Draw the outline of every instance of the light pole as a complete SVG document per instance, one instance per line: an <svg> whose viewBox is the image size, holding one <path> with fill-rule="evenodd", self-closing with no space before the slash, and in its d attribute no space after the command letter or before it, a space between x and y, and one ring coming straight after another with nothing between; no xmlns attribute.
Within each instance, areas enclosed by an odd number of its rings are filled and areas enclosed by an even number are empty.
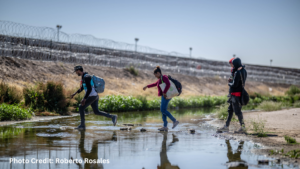
<svg viewBox="0 0 300 169"><path fill-rule="evenodd" d="M271 58L270 62L270 66L272 66L272 62L273 60Z"/></svg>
<svg viewBox="0 0 300 169"><path fill-rule="evenodd" d="M59 30L63 27L60 25L55 26L57 27L57 41L59 41Z"/></svg>
<svg viewBox="0 0 300 169"><path fill-rule="evenodd" d="M135 52L137 52L137 42L140 40L137 38L135 38Z"/></svg>
<svg viewBox="0 0 300 169"><path fill-rule="evenodd" d="M192 57L192 47L188 48L190 49L190 57Z"/></svg>

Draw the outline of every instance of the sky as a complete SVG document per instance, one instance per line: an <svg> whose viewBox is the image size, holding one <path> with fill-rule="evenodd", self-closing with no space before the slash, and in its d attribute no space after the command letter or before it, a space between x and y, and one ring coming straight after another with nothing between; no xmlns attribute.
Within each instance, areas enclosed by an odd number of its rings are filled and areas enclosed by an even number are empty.
<svg viewBox="0 0 300 169"><path fill-rule="evenodd" d="M138 45L146 46L170 52L175 51L180 53L189 54L189 48L192 47L192 56L196 58L200 57L213 60L228 61L234 54L242 59L243 64L249 64L270 65L270 59L273 59L272 66L300 68L300 0L179 0L153 0L149 1L139 0L87 0L83 1L73 0L48 1L40 0L0 0L0 20L12 21L29 25L35 26L56 27L57 23L63 26L61 31L68 33L76 33L92 35L96 37L134 44L134 38L139 38Z"/></svg>

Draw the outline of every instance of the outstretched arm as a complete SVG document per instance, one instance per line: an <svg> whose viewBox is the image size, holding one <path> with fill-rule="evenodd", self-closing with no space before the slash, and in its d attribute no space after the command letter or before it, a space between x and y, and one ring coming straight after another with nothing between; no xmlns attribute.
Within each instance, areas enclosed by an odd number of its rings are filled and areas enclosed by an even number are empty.
<svg viewBox="0 0 300 169"><path fill-rule="evenodd" d="M143 90L147 90L145 89L150 88L157 86L158 80L157 82L150 84L144 87L143 86Z"/></svg>

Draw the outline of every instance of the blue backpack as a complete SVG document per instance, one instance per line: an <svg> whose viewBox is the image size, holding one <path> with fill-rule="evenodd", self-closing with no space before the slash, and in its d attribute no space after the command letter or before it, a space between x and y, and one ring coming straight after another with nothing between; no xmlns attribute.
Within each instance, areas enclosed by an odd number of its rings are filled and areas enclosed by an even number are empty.
<svg viewBox="0 0 300 169"><path fill-rule="evenodd" d="M94 75L92 76L92 80L94 84L95 91L98 93L103 93L105 88L105 83L104 79L101 78Z"/></svg>

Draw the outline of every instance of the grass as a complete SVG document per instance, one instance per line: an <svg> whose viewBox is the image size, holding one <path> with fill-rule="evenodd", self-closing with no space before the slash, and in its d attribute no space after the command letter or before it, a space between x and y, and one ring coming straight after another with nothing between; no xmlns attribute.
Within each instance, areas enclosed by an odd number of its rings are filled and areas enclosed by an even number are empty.
<svg viewBox="0 0 300 169"><path fill-rule="evenodd" d="M53 112L61 114L63 114L67 113L68 109L68 108L71 104L70 99L66 98L72 93L67 92L64 88L62 83L58 82L48 81L47 83L43 83L39 82L35 86L31 87L27 87L23 89L23 93L25 101L25 106L28 106L34 109L35 111L40 112Z"/></svg>
<svg viewBox="0 0 300 169"><path fill-rule="evenodd" d="M138 71L135 67L131 65L131 66L125 68L125 70L126 70L132 74L132 75L137 76L138 76L139 72Z"/></svg>
<svg viewBox="0 0 300 169"><path fill-rule="evenodd" d="M295 138L290 137L288 136L284 136L284 138L288 144L293 144L297 143Z"/></svg>
<svg viewBox="0 0 300 169"><path fill-rule="evenodd" d="M267 132L265 132L265 121L259 118L259 117L256 119L250 119L250 125L249 130L250 128L253 132L254 130L255 135L256 133L258 137L267 137Z"/></svg>
<svg viewBox="0 0 300 169"><path fill-rule="evenodd" d="M23 98L22 96L22 92L14 86L10 86L2 81L1 80L0 87L0 103L2 103L2 102L11 104L20 103L20 102Z"/></svg>
<svg viewBox="0 0 300 169"><path fill-rule="evenodd" d="M11 105L4 103L3 102L0 106L0 121L13 120L21 120L30 119L34 113L29 109L22 108L18 105Z"/></svg>
<svg viewBox="0 0 300 169"><path fill-rule="evenodd" d="M275 111L280 110L282 109L284 105L283 104L279 102L269 101L264 101L258 105L257 109L265 111Z"/></svg>
<svg viewBox="0 0 300 169"><path fill-rule="evenodd" d="M300 108L300 101L298 101L294 103L293 106L294 107L296 108Z"/></svg>
<svg viewBox="0 0 300 169"><path fill-rule="evenodd" d="M300 150L292 150L288 152L284 155L290 157L291 158L295 158L296 159L300 157Z"/></svg>

